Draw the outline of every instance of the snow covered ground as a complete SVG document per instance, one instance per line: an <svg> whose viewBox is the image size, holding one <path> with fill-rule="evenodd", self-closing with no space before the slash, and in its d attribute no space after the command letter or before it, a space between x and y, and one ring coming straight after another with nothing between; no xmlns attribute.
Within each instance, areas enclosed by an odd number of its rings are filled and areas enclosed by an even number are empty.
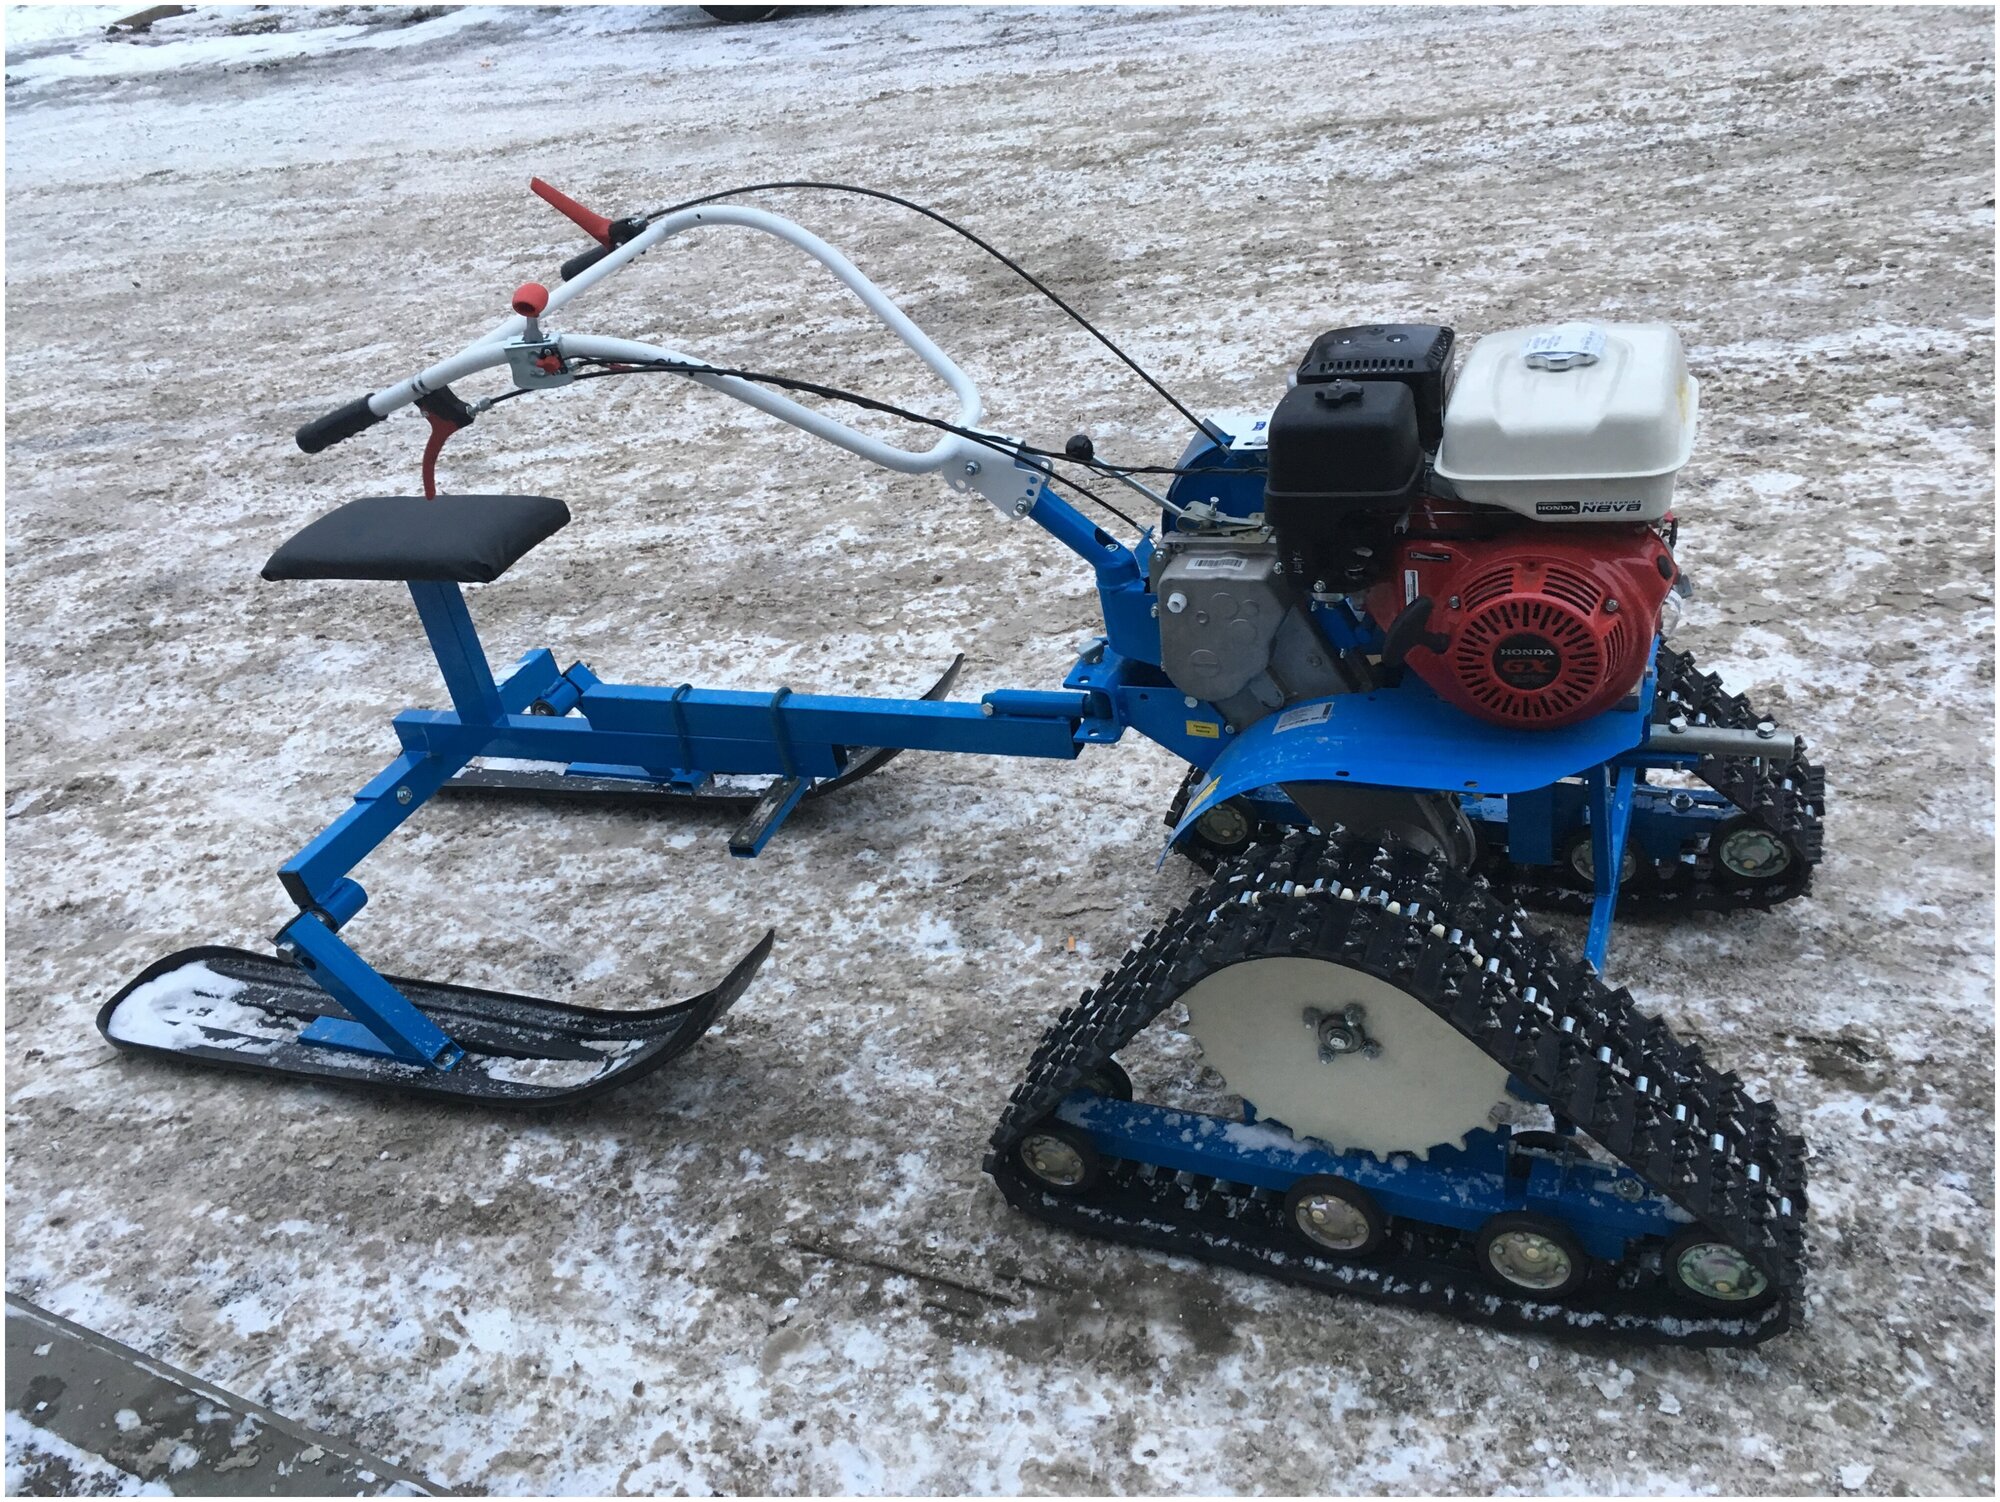
<svg viewBox="0 0 2000 1502"><path fill-rule="evenodd" d="M694 10L202 11L131 41L7 12L7 1280L36 1302L450 1484L489 1490L1990 1491L1992 1483L1992 62L1990 17L1976 10L815 10L757 28L714 28ZM917 757L792 821L758 862L731 862L713 824L440 805L364 871L374 901L350 933L383 968L618 1006L688 992L774 921L781 947L725 1029L670 1071L574 1116L540 1123L235 1080L114 1057L90 1024L108 992L156 954L197 940L260 944L289 913L271 871L393 753L387 714L441 697L397 590L263 585L255 571L290 530L347 496L411 488L422 425L407 415L326 456L297 454L296 424L455 347L580 243L524 186L534 172L618 211L769 177L829 176L903 191L959 215L1060 287L1200 407L1268 404L1315 331L1396 315L1478 331L1571 314L1672 320L1704 381L1704 432L1679 505L1697 598L1682 640L1817 745L1830 770L1829 858L1814 895L1775 914L1627 929L1615 974L1777 1100L1813 1143L1815 1272L1805 1328L1751 1354L1577 1349L1461 1328L1044 1231L1009 1212L977 1168L982 1142L1045 1023L1190 884L1152 866L1175 769L1142 743L1056 766ZM802 436L681 385L610 382L497 410L447 453L448 486L566 495L577 520L475 604L497 660L542 643L624 680L915 692L962 647L966 693L1055 682L1093 623L1091 591L1055 546L930 483L863 473ZM969 246L881 204L793 196L783 205L847 250L982 381L995 423L1049 441L1086 428L1106 454L1170 460L1181 434L1148 392ZM931 388L834 293L770 247L722 234L684 241L574 320L919 401ZM1140 1058L1141 1087L1169 1090L1179 1050Z"/></svg>

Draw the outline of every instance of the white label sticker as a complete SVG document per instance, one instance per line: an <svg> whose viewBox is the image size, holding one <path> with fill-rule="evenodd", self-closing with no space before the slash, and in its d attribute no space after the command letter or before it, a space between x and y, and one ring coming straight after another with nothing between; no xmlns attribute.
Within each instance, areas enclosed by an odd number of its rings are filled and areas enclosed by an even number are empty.
<svg viewBox="0 0 2000 1502"><path fill-rule="evenodd" d="M1419 572L1414 569L1405 569L1404 575L1405 605L1411 604L1419 597Z"/></svg>
<svg viewBox="0 0 2000 1502"><path fill-rule="evenodd" d="M1282 733L1299 728L1326 723L1330 718L1332 706L1329 701L1312 704L1302 705L1282 712L1278 717L1273 733Z"/></svg>
<svg viewBox="0 0 2000 1502"><path fill-rule="evenodd" d="M1593 364L1601 357L1607 341L1603 328L1580 322L1571 322L1533 336L1522 347L1523 358L1531 367L1563 371L1573 366Z"/></svg>
<svg viewBox="0 0 2000 1502"><path fill-rule="evenodd" d="M1233 451L1262 450L1268 447L1269 415L1238 411L1215 413L1211 419L1214 425L1230 436L1229 448Z"/></svg>
<svg viewBox="0 0 2000 1502"><path fill-rule="evenodd" d="M1191 558L1186 565L1189 571L1241 572L1249 567L1249 559L1238 555L1208 555Z"/></svg>

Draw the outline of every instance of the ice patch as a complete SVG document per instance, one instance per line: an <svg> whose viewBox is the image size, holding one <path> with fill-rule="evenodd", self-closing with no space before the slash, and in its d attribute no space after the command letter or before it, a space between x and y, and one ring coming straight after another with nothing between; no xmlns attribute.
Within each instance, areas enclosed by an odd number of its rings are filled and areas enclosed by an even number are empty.
<svg viewBox="0 0 2000 1502"><path fill-rule="evenodd" d="M24 47L80 38L101 39L110 25L133 12L126 6L93 6L58 4L10 5L0 17L0 38L10 53Z"/></svg>
<svg viewBox="0 0 2000 1502"><path fill-rule="evenodd" d="M24 1415L9 1409L5 1422L5 1490L8 1497L49 1490L56 1481L70 1495L171 1496L173 1491L161 1482L146 1482L73 1445L58 1436L31 1423Z"/></svg>
<svg viewBox="0 0 2000 1502"><path fill-rule="evenodd" d="M1774 471L1755 474L1748 477L1744 483L1761 498L1774 499L1786 495L1805 483L1804 478L1795 474Z"/></svg>
<svg viewBox="0 0 2000 1502"><path fill-rule="evenodd" d="M494 11L461 6L410 26L392 27L369 24L340 24L297 31L262 34L188 36L146 44L100 37L70 50L19 62L9 59L7 70L10 85L41 85L65 79L104 79L142 77L190 69L240 67L350 50L388 51L426 44L462 29L494 21ZM8 47L19 46L16 30L21 6L6 13ZM110 10L107 18L113 21L126 12ZM54 33L55 39L78 32Z"/></svg>
<svg viewBox="0 0 2000 1502"><path fill-rule="evenodd" d="M585 1085L603 1076L642 1045L643 1039L585 1045L602 1055L600 1059L538 1059L482 1058L478 1065L488 1078L506 1083L565 1088Z"/></svg>
<svg viewBox="0 0 2000 1502"><path fill-rule="evenodd" d="M218 974L202 962L193 962L158 977L132 991L112 1014L112 1034L118 1041L173 1051L213 1048L265 1055L294 1034L291 1025L278 1023L262 1010L230 1000L246 988L246 983Z"/></svg>

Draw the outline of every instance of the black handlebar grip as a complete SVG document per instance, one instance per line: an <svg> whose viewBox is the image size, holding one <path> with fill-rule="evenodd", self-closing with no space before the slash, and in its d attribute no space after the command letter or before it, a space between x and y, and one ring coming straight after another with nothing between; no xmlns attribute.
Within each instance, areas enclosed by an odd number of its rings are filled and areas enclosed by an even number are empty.
<svg viewBox="0 0 2000 1502"><path fill-rule="evenodd" d="M371 393L334 411L307 423L298 429L295 436L299 448L307 454L317 453L366 429L383 420L371 411L368 405Z"/></svg>
<svg viewBox="0 0 2000 1502"><path fill-rule="evenodd" d="M572 280L611 253L615 246L597 246L566 261L559 270L564 281Z"/></svg>

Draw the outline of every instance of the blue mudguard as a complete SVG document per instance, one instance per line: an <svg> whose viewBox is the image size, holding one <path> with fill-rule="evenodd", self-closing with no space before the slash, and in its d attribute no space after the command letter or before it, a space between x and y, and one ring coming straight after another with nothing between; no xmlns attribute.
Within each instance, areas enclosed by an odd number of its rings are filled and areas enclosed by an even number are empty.
<svg viewBox="0 0 2000 1502"><path fill-rule="evenodd" d="M1479 720L1445 703L1413 677L1395 688L1303 701L1259 721L1227 744L1209 766L1209 779L1189 802L1169 841L1175 843L1204 812L1226 799L1268 786L1298 782L1345 783L1388 788L1485 794L1527 793L1600 766L1646 742L1653 681L1650 672L1635 700L1575 725L1557 729L1518 730Z"/></svg>

